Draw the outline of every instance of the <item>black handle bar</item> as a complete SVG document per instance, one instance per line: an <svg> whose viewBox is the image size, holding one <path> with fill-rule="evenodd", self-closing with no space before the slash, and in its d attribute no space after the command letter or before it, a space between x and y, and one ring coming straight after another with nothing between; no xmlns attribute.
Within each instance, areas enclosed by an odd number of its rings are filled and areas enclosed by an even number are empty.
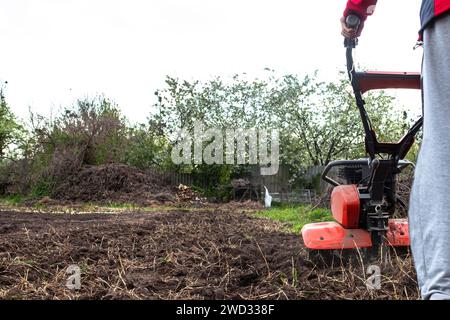
<svg viewBox="0 0 450 320"><path fill-rule="evenodd" d="M358 30L361 23L361 18L356 15L348 15L346 19L346 23L347 27L348 27L355 30L356 31ZM347 48L355 48L358 43L358 39L357 38L351 39L353 38L345 38L344 42L344 46Z"/></svg>
<svg viewBox="0 0 450 320"><path fill-rule="evenodd" d="M345 38L347 69L348 74L354 93L357 107L358 107L365 134L365 144L366 152L370 158L356 161L336 161L329 164L325 169L322 175L323 180L334 186L340 186L339 182L334 180L328 175L331 169L337 166L354 165L371 165L376 159L376 155L380 153L388 153L396 165L397 170L401 171L406 167L413 164L403 159L409 150L414 142L414 138L422 127L423 123L423 117L414 125L400 142L392 145L389 149L381 149L388 144L383 145L378 142L369 116L365 108L365 102L362 96L362 92L359 88L359 83L353 60L353 51L358 43L358 39ZM359 28L362 20L356 15L349 15L346 19L347 26L352 29ZM381 150L388 150L386 151L379 151Z"/></svg>
<svg viewBox="0 0 450 320"><path fill-rule="evenodd" d="M357 106L359 110L361 119L362 119L365 136L366 151L367 151L371 159L375 159L375 143L374 138L372 133L373 131L372 124L369 116L365 108L365 103L363 99L361 91L360 91L353 59L353 50L358 43L358 38L345 38L344 46L346 47L347 70L348 74L353 90L356 101ZM346 22L347 26L353 29L358 30L361 23L361 19L358 15L347 15Z"/></svg>
<svg viewBox="0 0 450 320"><path fill-rule="evenodd" d="M342 185L341 183L333 179L328 175L331 170L336 167L343 166L353 166L357 165L364 166L372 164L370 159L362 159L360 160L341 160L332 162L327 165L322 174L321 178L326 182L330 184L335 187ZM406 167L411 166L415 167L415 165L411 162L407 160L400 160L398 163L397 167L399 171L403 171Z"/></svg>
<svg viewBox="0 0 450 320"><path fill-rule="evenodd" d="M346 23L349 28L353 29L357 29L359 26L361 22L361 20L358 16L354 15L348 15L348 17L346 19Z"/></svg>

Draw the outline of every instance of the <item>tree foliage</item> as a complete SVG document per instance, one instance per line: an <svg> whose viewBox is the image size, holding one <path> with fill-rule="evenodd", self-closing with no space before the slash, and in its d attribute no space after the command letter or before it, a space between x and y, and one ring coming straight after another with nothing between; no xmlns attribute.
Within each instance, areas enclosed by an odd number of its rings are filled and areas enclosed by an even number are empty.
<svg viewBox="0 0 450 320"><path fill-rule="evenodd" d="M364 138L360 116L344 73L336 82L323 82L318 80L315 74L302 77L297 75L288 75L277 77L270 71L268 77L264 79L249 80L242 76L236 75L228 82L220 78L205 82L189 82L167 77L167 89L156 92L157 99L155 120L171 134L182 128L192 129L196 120L200 120L207 127L232 128L275 128L280 130L281 138L281 153L283 163L295 168L312 165L325 165L334 159L364 157ZM381 91L366 95L367 108L375 128L379 130L380 140L398 140L411 124L411 120L406 111L400 111L394 108L394 98Z"/></svg>
<svg viewBox="0 0 450 320"><path fill-rule="evenodd" d="M13 157L7 154L11 151L11 147L15 144L17 145L22 137L23 131L23 127L19 123L14 115L11 111L6 101L4 94L4 90L2 86L0 86L0 162L6 158L10 159Z"/></svg>

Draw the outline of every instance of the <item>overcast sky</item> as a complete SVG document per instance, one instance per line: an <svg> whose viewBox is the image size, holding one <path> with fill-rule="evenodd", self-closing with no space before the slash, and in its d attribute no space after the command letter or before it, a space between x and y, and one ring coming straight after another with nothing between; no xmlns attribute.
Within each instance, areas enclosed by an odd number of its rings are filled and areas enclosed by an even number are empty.
<svg viewBox="0 0 450 320"><path fill-rule="evenodd" d="M103 94L115 100L132 121L144 120L154 102L153 91L163 87L166 74L187 79L205 79L217 75L227 76L244 72L256 77L267 67L282 73L304 74L318 69L322 78L333 79L345 66L345 61L339 22L346 0L65 0L0 0L0 81L8 81L6 96L14 112L21 117L27 117L28 107L45 114L63 105L71 104L76 98ZM419 27L420 0L380 0L375 14L368 22L357 52L357 61L366 67L378 70L420 71L422 49L412 51ZM400 96L402 104L410 104L416 113L420 111L420 94L411 92Z"/></svg>

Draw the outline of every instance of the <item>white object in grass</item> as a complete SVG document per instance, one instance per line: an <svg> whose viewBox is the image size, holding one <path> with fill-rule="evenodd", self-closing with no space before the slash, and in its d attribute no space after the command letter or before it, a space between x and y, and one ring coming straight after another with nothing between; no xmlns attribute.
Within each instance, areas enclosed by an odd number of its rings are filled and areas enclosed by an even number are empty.
<svg viewBox="0 0 450 320"><path fill-rule="evenodd" d="M273 199L271 195L270 195L268 190L266 186L264 186L265 192L265 199L264 197L265 202L265 206L266 208L270 208L271 207L272 199Z"/></svg>

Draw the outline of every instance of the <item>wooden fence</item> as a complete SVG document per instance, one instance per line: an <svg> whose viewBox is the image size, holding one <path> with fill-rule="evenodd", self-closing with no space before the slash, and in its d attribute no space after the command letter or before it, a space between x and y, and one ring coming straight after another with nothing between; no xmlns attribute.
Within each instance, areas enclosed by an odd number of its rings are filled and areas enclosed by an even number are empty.
<svg viewBox="0 0 450 320"><path fill-rule="evenodd" d="M253 195L256 193L259 200L263 200L265 191L264 186L267 188L274 201L284 203L311 203L316 195L315 190L293 190L290 181L291 175L287 167L281 166L277 174L270 176L261 176L259 166L255 166L250 168L244 178L249 180L252 187L252 192L249 192L251 198L254 199ZM211 182L206 179L195 178L192 174L187 173L165 172L159 174L173 186L177 186L181 184L189 186L195 185L204 188L211 187ZM304 177L311 180L321 174L324 168L323 166L313 166L304 170ZM321 182L320 188L320 192L325 191L327 187L326 183ZM245 199L240 196L244 191L235 193L236 200Z"/></svg>
<svg viewBox="0 0 450 320"><path fill-rule="evenodd" d="M188 186L192 186L194 183L194 179L192 175L187 173L164 172L158 174L162 175L162 179L163 179L169 182L171 186L178 186L181 184Z"/></svg>
<svg viewBox="0 0 450 320"><path fill-rule="evenodd" d="M280 193L269 193L272 197L272 201L281 203L286 204L310 204L312 203L315 196L315 191L313 190L306 189L302 190L297 190L292 192ZM264 195L262 195L262 199L264 199Z"/></svg>

